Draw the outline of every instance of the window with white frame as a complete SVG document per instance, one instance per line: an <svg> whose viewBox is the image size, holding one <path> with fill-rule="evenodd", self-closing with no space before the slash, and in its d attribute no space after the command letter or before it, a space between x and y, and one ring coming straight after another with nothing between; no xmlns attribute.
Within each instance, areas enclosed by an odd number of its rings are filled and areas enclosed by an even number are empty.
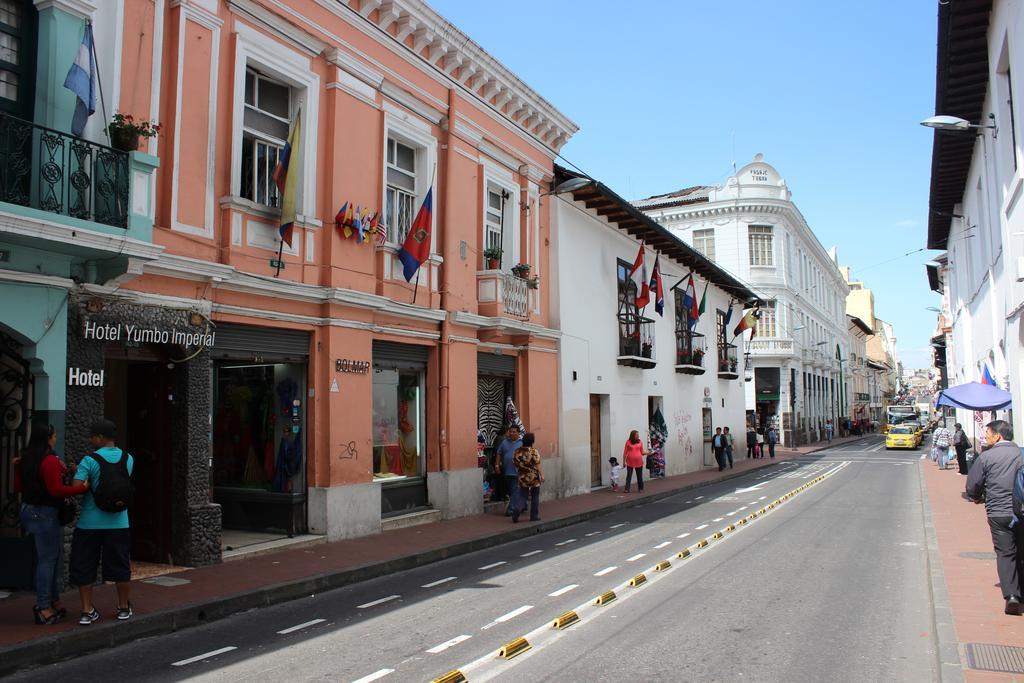
<svg viewBox="0 0 1024 683"><path fill-rule="evenodd" d="M749 261L751 266L770 266L774 265L773 256L773 230L772 226L752 225L748 227L749 255L750 253Z"/></svg>
<svg viewBox="0 0 1024 683"><path fill-rule="evenodd" d="M279 208L281 201L280 192L273 178L274 171L288 138L291 118L291 89L286 85L265 76L253 68L247 68L245 76L245 92L241 160L241 179L240 196L262 205Z"/></svg>
<svg viewBox="0 0 1024 683"><path fill-rule="evenodd" d="M387 138L385 208L384 219L388 234L388 239L397 243L403 243L416 213L417 185L417 156L419 150L392 137Z"/></svg>
<svg viewBox="0 0 1024 683"><path fill-rule="evenodd" d="M760 311L760 316L756 322L756 336L760 338L774 338L776 335L776 301L770 299Z"/></svg>
<svg viewBox="0 0 1024 683"><path fill-rule="evenodd" d="M501 188L492 184L488 184L486 195L484 247L487 251L502 250L504 204L507 200L507 193ZM499 261L504 262L504 253Z"/></svg>
<svg viewBox="0 0 1024 683"><path fill-rule="evenodd" d="M712 227L711 229L706 229L694 230L693 235L693 248L710 260L715 260L715 242L714 235L715 231Z"/></svg>

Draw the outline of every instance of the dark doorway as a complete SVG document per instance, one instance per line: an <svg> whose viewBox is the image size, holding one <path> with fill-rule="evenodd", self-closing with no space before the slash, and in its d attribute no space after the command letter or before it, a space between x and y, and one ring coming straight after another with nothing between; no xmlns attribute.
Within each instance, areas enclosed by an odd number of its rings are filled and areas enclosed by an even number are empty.
<svg viewBox="0 0 1024 683"><path fill-rule="evenodd" d="M134 462L132 478L136 488L135 503L130 513L132 532L132 559L172 565L172 527L171 520L173 483L172 424L174 409L174 371L167 363L154 360L132 360L107 357L106 361L105 412L118 426L118 445L132 455Z"/></svg>
<svg viewBox="0 0 1024 683"><path fill-rule="evenodd" d="M601 438L602 429L601 418L601 397L597 395L590 395L590 438L591 460L591 484L594 488L600 486L602 482L602 465L601 458L603 452Z"/></svg>

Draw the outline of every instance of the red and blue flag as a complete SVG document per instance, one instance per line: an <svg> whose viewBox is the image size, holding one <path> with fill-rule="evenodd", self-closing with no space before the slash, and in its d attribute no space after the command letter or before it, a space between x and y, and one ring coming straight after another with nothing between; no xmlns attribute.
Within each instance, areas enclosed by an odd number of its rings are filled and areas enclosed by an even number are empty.
<svg viewBox="0 0 1024 683"><path fill-rule="evenodd" d="M432 224L432 187L427 193L419 210L409 230L398 257L403 264L403 275L407 281L411 281L424 261L430 256Z"/></svg>

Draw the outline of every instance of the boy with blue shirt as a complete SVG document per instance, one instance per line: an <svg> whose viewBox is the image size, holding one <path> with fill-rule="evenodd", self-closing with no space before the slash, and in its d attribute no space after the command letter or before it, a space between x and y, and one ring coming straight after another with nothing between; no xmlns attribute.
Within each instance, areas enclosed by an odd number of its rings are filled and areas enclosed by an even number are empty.
<svg viewBox="0 0 1024 683"><path fill-rule="evenodd" d="M93 604L93 589L97 576L98 565L102 559L104 581L115 581L118 599L117 620L128 620L132 615L130 596L130 535L127 509L116 512L102 510L97 505L94 492L98 490L102 467L96 458L101 458L111 465L119 465L124 457L129 476L133 468L133 458L116 447L114 440L116 428L113 422L102 418L93 423L90 430L90 443L96 451L80 460L75 476L75 484L89 483L78 522L73 534L69 570L71 583L78 586L82 608L79 624L88 625L99 619L100 615Z"/></svg>

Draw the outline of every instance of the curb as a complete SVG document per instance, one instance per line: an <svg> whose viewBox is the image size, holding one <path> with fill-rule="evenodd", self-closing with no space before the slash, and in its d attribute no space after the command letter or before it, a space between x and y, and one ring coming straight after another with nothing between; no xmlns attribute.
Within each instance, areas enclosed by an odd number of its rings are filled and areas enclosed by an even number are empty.
<svg viewBox="0 0 1024 683"><path fill-rule="evenodd" d="M929 588L932 600L934 630L937 643L936 660L938 680L943 682L960 683L964 681L963 668L959 648L959 643L955 630L945 577L934 526L931 506L923 468L919 466L918 470L924 516L924 523L927 546L927 562L929 577Z"/></svg>
<svg viewBox="0 0 1024 683"><path fill-rule="evenodd" d="M690 490L727 481L782 462L781 458L709 481L697 482L635 498L531 526L514 528L491 536L459 542L409 555L277 584L246 592L219 597L135 617L127 623L108 623L86 629L65 632L0 649L0 677L20 670L54 663L145 638L204 624L252 609L265 607L313 595L359 582L414 568L577 524L610 513L648 504ZM787 460L817 451L792 455Z"/></svg>

